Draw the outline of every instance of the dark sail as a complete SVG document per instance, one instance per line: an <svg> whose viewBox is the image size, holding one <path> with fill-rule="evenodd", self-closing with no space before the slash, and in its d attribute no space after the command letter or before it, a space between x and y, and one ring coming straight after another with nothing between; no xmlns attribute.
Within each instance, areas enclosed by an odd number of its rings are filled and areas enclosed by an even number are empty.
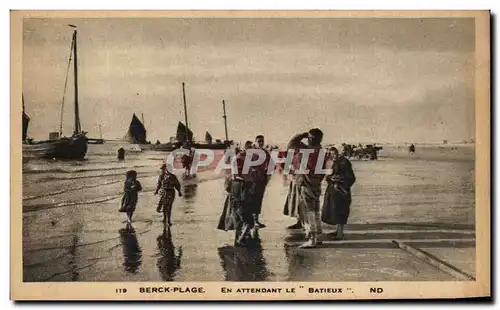
<svg viewBox="0 0 500 310"><path fill-rule="evenodd" d="M133 114L132 120L129 127L128 131L124 138L127 141L133 144L146 144L146 130L144 126L140 120L139 120L135 114Z"/></svg>
<svg viewBox="0 0 500 310"><path fill-rule="evenodd" d="M179 142L183 143L187 141L193 141L193 133L181 122L179 122L177 129L176 136L176 140ZM187 132L187 136L186 138L186 134Z"/></svg>
<svg viewBox="0 0 500 310"><path fill-rule="evenodd" d="M205 142L208 144L212 144L213 139L209 132L207 131L205 135Z"/></svg>
<svg viewBox="0 0 500 310"><path fill-rule="evenodd" d="M28 127L30 120L30 119L26 113L25 112L24 105L24 101L23 99L23 104L22 121L22 141L26 141L27 135Z"/></svg>

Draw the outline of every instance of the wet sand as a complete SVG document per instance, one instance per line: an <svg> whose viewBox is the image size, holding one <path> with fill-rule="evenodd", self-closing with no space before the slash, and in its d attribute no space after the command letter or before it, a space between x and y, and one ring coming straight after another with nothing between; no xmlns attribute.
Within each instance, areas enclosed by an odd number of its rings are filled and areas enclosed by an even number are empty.
<svg viewBox="0 0 500 310"><path fill-rule="evenodd" d="M24 281L361 281L457 280L453 276L394 246L391 240L402 240L421 248L474 276L475 269L474 198L474 161L445 157L438 160L415 158L393 158L383 157L378 161L352 161L357 178L353 191L352 212L346 230L346 240L340 242L327 239L318 249L300 249L296 247L305 239L301 231L287 231L286 226L293 224L294 219L281 215L288 186L281 175L274 175L265 194L262 218L267 227L260 230L260 247L236 248L232 246L233 233L216 230L216 226L224 202L223 179L209 171L200 172L194 180L182 180L184 197L176 197L172 216L174 224L169 231L164 229L161 215L155 212L158 197L153 195L156 182L156 171L163 157L153 152L144 152L122 163L103 166L97 161L86 163L82 172L25 173L23 212L23 253ZM118 212L124 172L131 167L137 170L144 189L140 196L132 230L126 228L124 214ZM333 228L325 225L325 232L331 232Z"/></svg>

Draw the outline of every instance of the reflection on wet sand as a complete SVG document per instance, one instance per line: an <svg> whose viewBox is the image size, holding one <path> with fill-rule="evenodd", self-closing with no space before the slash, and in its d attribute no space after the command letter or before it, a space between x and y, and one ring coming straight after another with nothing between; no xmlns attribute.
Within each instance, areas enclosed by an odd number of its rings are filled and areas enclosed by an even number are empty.
<svg viewBox="0 0 500 310"><path fill-rule="evenodd" d="M71 280L74 281L78 281L79 275L78 271L78 267L76 263L76 248L79 240L78 235L74 234L71 247L69 251L70 257L68 264L70 268L71 272Z"/></svg>
<svg viewBox="0 0 500 310"><path fill-rule="evenodd" d="M221 265L224 270L225 278L226 281L266 281L270 274L267 268L266 262L263 256L263 251L261 245L260 239L257 234L255 239L249 243L247 247L240 247L226 246L218 248L218 253L221 260Z"/></svg>
<svg viewBox="0 0 500 310"><path fill-rule="evenodd" d="M284 246L287 263L288 268L286 281L292 281L302 279L303 275L308 273L308 271L314 267L314 255L309 252L303 251L298 250L298 248L288 246L285 242Z"/></svg>
<svg viewBox="0 0 500 310"><path fill-rule="evenodd" d="M173 281L176 273L180 268L182 253L182 247L178 248L177 255L175 252L175 248L172 239L171 229L164 224L163 233L157 237L157 243L158 247L159 257L157 261L157 266L159 270L161 276L164 281Z"/></svg>
<svg viewBox="0 0 500 310"><path fill-rule="evenodd" d="M126 272L132 273L136 273L142 263L142 251L138 242L135 230L129 223L126 227L119 230L120 235L120 239L123 246L123 252L124 260L123 265Z"/></svg>

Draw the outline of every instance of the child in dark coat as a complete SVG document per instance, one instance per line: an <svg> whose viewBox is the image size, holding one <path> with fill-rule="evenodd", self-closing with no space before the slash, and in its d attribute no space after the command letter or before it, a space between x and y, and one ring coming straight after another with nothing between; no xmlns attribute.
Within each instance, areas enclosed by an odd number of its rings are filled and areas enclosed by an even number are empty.
<svg viewBox="0 0 500 310"><path fill-rule="evenodd" d="M122 199L121 204L120 212L126 212L127 216L127 222L130 224L132 220L132 217L137 205L138 199L138 192L142 190L141 183L137 179L137 171L131 170L126 172L126 180L124 184L124 191Z"/></svg>

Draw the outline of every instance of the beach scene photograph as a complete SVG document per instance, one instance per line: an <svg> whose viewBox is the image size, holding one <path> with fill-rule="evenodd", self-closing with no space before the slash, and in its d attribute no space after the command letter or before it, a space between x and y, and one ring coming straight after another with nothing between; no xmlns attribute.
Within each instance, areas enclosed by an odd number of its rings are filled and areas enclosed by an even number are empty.
<svg viewBox="0 0 500 310"><path fill-rule="evenodd" d="M22 260L22 282L84 282L307 281L316 282L413 281L476 281L476 134L475 19L471 17L166 17L25 17L22 21L22 92L18 99L22 114L22 157Z"/></svg>

